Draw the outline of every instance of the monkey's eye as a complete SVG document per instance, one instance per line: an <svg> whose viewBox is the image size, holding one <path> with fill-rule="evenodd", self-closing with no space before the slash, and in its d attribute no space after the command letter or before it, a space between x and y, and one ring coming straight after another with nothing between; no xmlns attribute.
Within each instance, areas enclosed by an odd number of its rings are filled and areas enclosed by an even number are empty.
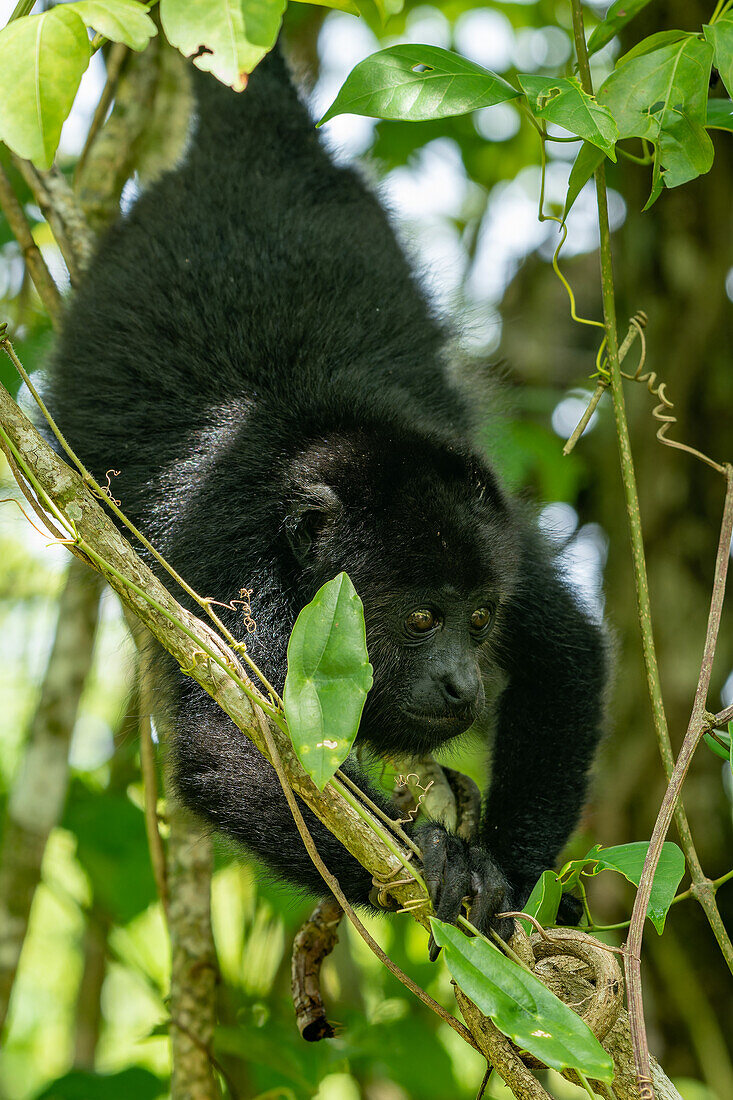
<svg viewBox="0 0 733 1100"><path fill-rule="evenodd" d="M415 635L424 635L430 633L437 625L437 619L433 612L428 609L419 609L410 613L405 621L405 625L408 633Z"/></svg>
<svg viewBox="0 0 733 1100"><path fill-rule="evenodd" d="M485 607L481 607L474 611L470 620L471 629L476 632L482 632L487 628L491 620L491 610Z"/></svg>

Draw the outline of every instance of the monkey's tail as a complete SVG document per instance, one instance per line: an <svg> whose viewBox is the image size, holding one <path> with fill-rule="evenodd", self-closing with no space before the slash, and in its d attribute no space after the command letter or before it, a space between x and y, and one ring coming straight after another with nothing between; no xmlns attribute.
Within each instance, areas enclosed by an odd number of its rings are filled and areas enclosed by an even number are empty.
<svg viewBox="0 0 733 1100"><path fill-rule="evenodd" d="M301 101L280 48L277 44L251 74L243 91L237 93L210 74L192 65L197 121L190 157L195 158L198 153L213 154L219 161L228 159L234 152L239 161L243 153L260 158L267 155L290 156L297 153L304 140L315 140L313 123L306 107Z"/></svg>

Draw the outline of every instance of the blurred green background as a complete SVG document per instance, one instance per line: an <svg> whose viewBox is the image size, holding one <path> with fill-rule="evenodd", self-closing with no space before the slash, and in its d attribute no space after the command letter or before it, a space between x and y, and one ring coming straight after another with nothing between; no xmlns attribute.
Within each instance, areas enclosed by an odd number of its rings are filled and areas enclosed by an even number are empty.
<svg viewBox="0 0 733 1100"><path fill-rule="evenodd" d="M565 292L549 266L558 227L538 223L539 153L536 135L510 103L471 116L412 125L349 117L334 119L322 132L342 161L363 158L438 304L456 318L462 351L460 368L481 388L498 375L503 386L490 398L502 421L487 423L486 444L507 485L536 502L541 524L557 542L563 567L591 608L606 615L615 639L616 674L609 701L608 735L596 769L593 796L571 854L583 854L595 840L607 845L648 838L664 788L646 695L612 419L606 401L572 457L560 454L592 387L596 332L571 322ZM151 1098L167 1095L167 940L148 860L137 757L134 651L115 598L104 594L92 673L86 684L71 747L72 780L65 816L47 846L0 1059L0 1100ZM343 926L339 946L324 967L324 992L339 1035L328 1043L305 1044L296 1031L289 996L289 956L292 937L313 904L257 876L246 859L220 845L213 894L214 927L221 972L217 1054L239 1096L331 1100L443 1100L475 1096L483 1072L481 1059L415 1001ZM671 434L721 459L733 459L733 224L731 135L716 131L713 173L663 197L644 215L651 173L624 161L609 168L620 323L639 308L648 312L649 364L665 381L680 422ZM640 490L660 663L673 743L678 747L687 723L699 667L723 494L723 480L695 460L659 446L646 388L627 385L627 398ZM692 901L673 907L663 939L646 932L645 997L651 1048L687 1100L728 1100L733 1094L733 991L705 919ZM12 503L0 507L0 799L13 783L49 653L67 558L32 529ZM408 5L381 37L382 44L408 40L452 48L503 74L562 71L571 56L570 6L562 0ZM350 68L381 44L366 24L346 14L295 4L287 15L292 56L311 77L314 112L323 113ZM702 865L712 878L729 871L733 857L732 788L723 761L701 748L684 790ZM11 233L0 215L0 320L7 320L18 353L29 371L41 370L53 336ZM563 263L583 316L601 317L593 189L589 184L572 212ZM404 917L369 922L388 953L438 1000L453 1004L446 970L427 962L424 932ZM93 59L62 140L59 163L71 177L105 76L102 54ZM714 5L674 0L650 6L632 25L628 44L664 27L698 28ZM628 918L631 894L616 876L599 876L589 889L595 919L610 924ZM733 701L733 630L726 610L709 704L716 710ZM40 212L1 150L53 273L64 283L65 269ZM561 204L576 145L550 144L547 201ZM479 778L484 766L478 747L467 744L453 760ZM622 47L615 40L594 59L596 83ZM732 882L717 895L724 919L733 925ZM7 467L0 464L0 497L17 495ZM0 379L15 392L18 386L8 359L1 359ZM555 1076L547 1087L560 1099L574 1091ZM132 176L122 197L133 202L140 178ZM606 5L586 5L589 28ZM2 0L0 24L14 6Z"/></svg>

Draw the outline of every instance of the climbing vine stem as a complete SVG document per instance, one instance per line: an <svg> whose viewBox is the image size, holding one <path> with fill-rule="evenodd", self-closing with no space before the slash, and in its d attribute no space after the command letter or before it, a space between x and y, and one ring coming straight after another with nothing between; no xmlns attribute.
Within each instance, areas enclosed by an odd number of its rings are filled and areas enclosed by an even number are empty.
<svg viewBox="0 0 733 1100"><path fill-rule="evenodd" d="M604 163L595 170L595 177L599 223L602 300L606 337L606 352L633 562L635 588L647 683L660 755L669 781L675 768L664 706L653 632L649 591L637 487L626 412L619 356L610 230ZM640 966L640 952L644 909L635 931L633 921L626 954L627 993L631 1035L638 1086L643 1100L650 1100L654 1096L644 1021ZM695 891L729 966L733 963L733 949L721 921L713 892L704 888L707 881L697 856L686 815L679 797L683 774L673 788L668 788L670 818L673 812ZM573 28L579 74L584 91L592 96L593 89L580 0L571 0ZM640 885L641 896L647 893L656 868L656 860L651 852Z"/></svg>

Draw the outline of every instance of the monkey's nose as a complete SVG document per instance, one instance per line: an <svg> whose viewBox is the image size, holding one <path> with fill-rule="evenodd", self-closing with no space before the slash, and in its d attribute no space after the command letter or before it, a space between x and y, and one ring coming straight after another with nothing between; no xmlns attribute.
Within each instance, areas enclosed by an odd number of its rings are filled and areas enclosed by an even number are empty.
<svg viewBox="0 0 733 1100"><path fill-rule="evenodd" d="M448 707L455 712L465 711L475 706L478 700L479 686L477 679L471 676L462 676L455 671L441 678L440 687L443 698Z"/></svg>

